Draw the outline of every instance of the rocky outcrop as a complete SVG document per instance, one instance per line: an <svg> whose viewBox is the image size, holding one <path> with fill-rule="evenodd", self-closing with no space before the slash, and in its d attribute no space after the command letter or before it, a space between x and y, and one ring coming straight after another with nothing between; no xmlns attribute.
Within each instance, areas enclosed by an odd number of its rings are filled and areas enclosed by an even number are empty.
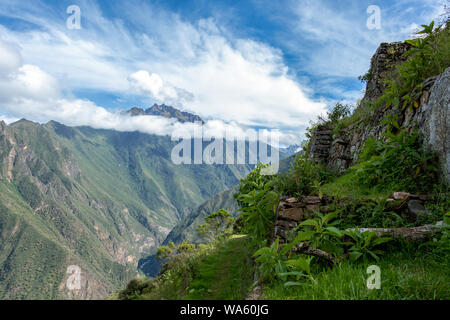
<svg viewBox="0 0 450 320"><path fill-rule="evenodd" d="M417 129L421 132L426 146L437 154L440 160L440 168L443 177L450 183L450 85L449 81L450 75L450 67L444 73L436 77L429 78L423 82L413 94L419 106L413 110L409 108L402 109L391 106L383 106L362 117L359 121L337 132L331 124L320 124L313 133L309 148L309 157L317 162L325 163L328 168L341 173L357 162L359 153L368 137L382 139L388 125L381 123L388 116L393 117L402 128L409 130ZM392 44L381 44L371 62L371 70L367 76L366 93L362 103L373 101L380 97L385 89L384 79L394 72L395 66L404 61L403 55L411 46L406 43L394 43Z"/></svg>
<svg viewBox="0 0 450 320"><path fill-rule="evenodd" d="M315 130L311 138L310 143L310 150L309 148L310 157L317 162L326 163L330 155L330 151L332 139L332 133L333 127L330 125L319 125Z"/></svg>
<svg viewBox="0 0 450 320"><path fill-rule="evenodd" d="M290 241L290 232L302 222L315 216L316 212L326 214L338 210L342 210L351 204L354 210L362 206L375 205L377 202L373 199L360 199L344 198L338 199L334 197L324 195L323 197L311 196L296 198L281 198L278 208L273 236L273 239L279 238L280 243L285 243ZM425 201L429 200L429 196L423 195L416 195L404 192L396 192L386 199L385 211L392 211L412 222L417 220L421 216L431 214L424 206ZM346 214L345 210L340 214Z"/></svg>
<svg viewBox="0 0 450 320"><path fill-rule="evenodd" d="M450 68L447 68L445 72L439 76L434 80L434 84L430 92L422 95L422 99L427 99L428 103L424 104L423 107L419 108L416 114L413 118L419 124L419 128L424 138L424 141L429 148L436 153L440 160L441 172L450 183Z"/></svg>
<svg viewBox="0 0 450 320"><path fill-rule="evenodd" d="M367 83L365 97L364 95L364 100L368 100L372 101L377 99L383 93L386 88L386 83L383 81L395 70L395 66L405 61L404 53L413 47L406 42L396 42L392 43L381 43L371 60L371 66L366 78Z"/></svg>
<svg viewBox="0 0 450 320"><path fill-rule="evenodd" d="M141 108L135 107L131 108L130 110L126 111L126 113L132 116L135 116L146 115L145 111Z"/></svg>
<svg viewBox="0 0 450 320"><path fill-rule="evenodd" d="M334 198L332 197L325 196L321 198L313 196L307 196L299 198L281 198L278 208L274 231L274 238L279 238L281 243L285 243L289 235L289 231L295 228L298 224L314 215L314 212L330 212L330 207L328 206L334 202Z"/></svg>

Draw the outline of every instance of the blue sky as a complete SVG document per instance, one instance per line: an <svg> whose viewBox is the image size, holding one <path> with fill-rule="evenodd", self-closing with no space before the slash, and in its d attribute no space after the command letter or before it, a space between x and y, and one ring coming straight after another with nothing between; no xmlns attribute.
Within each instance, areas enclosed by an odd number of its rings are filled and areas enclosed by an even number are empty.
<svg viewBox="0 0 450 320"><path fill-rule="evenodd" d="M87 125L124 130L137 129L152 133L167 133L155 124L129 123L117 117L117 110L136 106L147 107L156 102L170 104L212 120L211 125L276 129L282 132L282 143L298 143L308 123L337 101L355 103L362 95L363 86L356 78L368 70L371 57L380 43L407 39L421 24L428 23L443 13L443 0L350 1L321 0L289 1L174 1L36 1L0 0L0 116L7 120L22 118L43 122L53 119L71 125ZM68 29L66 7L77 4L81 11L81 29ZM367 27L368 5L378 5L381 15L381 28L372 30Z"/></svg>

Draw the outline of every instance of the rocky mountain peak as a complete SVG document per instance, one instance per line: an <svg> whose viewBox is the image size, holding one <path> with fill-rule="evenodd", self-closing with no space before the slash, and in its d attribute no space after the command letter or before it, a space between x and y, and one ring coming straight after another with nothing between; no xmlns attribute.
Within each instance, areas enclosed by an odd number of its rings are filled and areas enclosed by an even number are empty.
<svg viewBox="0 0 450 320"><path fill-rule="evenodd" d="M155 103L153 106L145 110L138 107L134 107L125 112L132 116L149 115L160 116L168 118L174 118L183 123L188 122L199 122L204 123L204 121L197 115L192 114L188 112L182 111L171 106L163 104L159 105Z"/></svg>
<svg viewBox="0 0 450 320"><path fill-rule="evenodd" d="M129 110L126 112L132 116L145 115L145 111L142 108L134 107Z"/></svg>
<svg viewBox="0 0 450 320"><path fill-rule="evenodd" d="M192 114L187 112L181 111L171 106L168 106L164 104L159 105L155 103L152 107L145 110L145 114L150 115L155 115L162 116L168 118L174 118L178 119L181 123L188 122L194 122L198 121L204 123L204 121L197 115Z"/></svg>

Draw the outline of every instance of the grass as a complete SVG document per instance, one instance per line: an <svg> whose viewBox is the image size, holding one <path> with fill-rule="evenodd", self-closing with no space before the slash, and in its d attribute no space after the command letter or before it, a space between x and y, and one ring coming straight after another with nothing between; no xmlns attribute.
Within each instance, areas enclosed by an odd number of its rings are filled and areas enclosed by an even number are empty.
<svg viewBox="0 0 450 320"><path fill-rule="evenodd" d="M404 191L402 190L387 190L389 189L380 190L375 188L371 188L359 185L356 186L356 183L354 179L354 175L350 172L336 178L331 182L320 187L321 192L327 195L339 197L339 198L346 197L350 197L355 199L368 198L374 199L385 198L392 194L395 191Z"/></svg>
<svg viewBox="0 0 450 320"><path fill-rule="evenodd" d="M198 273L191 284L187 299L201 300L210 299L221 300L232 299L236 300L245 299L253 282L253 272L252 259L250 258L252 251L245 236L238 236L231 239L221 246L212 254L206 257L201 261L198 269Z"/></svg>
<svg viewBox="0 0 450 320"><path fill-rule="evenodd" d="M331 269L327 269L315 276L316 282L309 282L301 286L286 288L282 282L277 282L273 285L264 287L262 299L279 300L326 300L330 299L339 300L419 300L441 299L446 300L450 299L450 258L448 254L442 256L438 252L419 250L413 245L408 245L398 251L390 252L384 256L377 262L368 262L352 263L346 260ZM368 275L366 271L369 265L376 265L380 267L381 273L381 289L369 290L366 285Z"/></svg>
<svg viewBox="0 0 450 320"><path fill-rule="evenodd" d="M305 280L303 285L287 288L281 280L263 284L262 300L446 300L450 299L450 256L441 250L424 247L419 248L419 244L405 241L398 241L388 245L385 255L377 261L361 260L357 262L343 261L332 268L319 264L313 270L314 281ZM156 300L165 299L212 300L245 299L252 288L254 268L251 257L253 250L246 236L235 236L212 250L205 251L200 255L196 255L190 260L185 258L183 267L177 260L177 267L168 269L166 274L156 279L139 279L138 291L127 296L128 299L147 299ZM381 289L367 289L367 268L372 265L380 266L381 273ZM119 299L117 294L110 299ZM181 267L186 272L179 272Z"/></svg>
<svg viewBox="0 0 450 320"><path fill-rule="evenodd" d="M255 249L249 243L247 236L232 236L231 238L215 246L210 245L201 247L193 251L179 254L172 258L166 268L165 272L154 279L148 278L137 278L130 282L126 289L110 297L110 299L165 300L225 300L232 299L241 300L246 298L250 291L253 282L254 270L253 260L250 258Z"/></svg>

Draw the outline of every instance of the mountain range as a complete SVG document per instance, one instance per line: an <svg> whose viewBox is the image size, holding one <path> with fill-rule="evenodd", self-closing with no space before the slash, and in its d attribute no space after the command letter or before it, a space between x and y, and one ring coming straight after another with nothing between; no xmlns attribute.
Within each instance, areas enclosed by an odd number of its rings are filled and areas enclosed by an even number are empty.
<svg viewBox="0 0 450 320"><path fill-rule="evenodd" d="M84 127L69 127L53 121L43 124L22 120L8 125L0 121L0 299L84 299L103 298L121 286L137 274L139 261L153 254L175 226L208 199L236 185L253 168L248 165L174 165L170 159L170 153L175 144L168 136L151 135L138 132L122 132ZM198 121L199 117L155 106L145 114L155 113L159 110L167 117L175 117L180 121ZM74 265L81 269L81 289L68 290L67 281L71 275L67 268Z"/></svg>

